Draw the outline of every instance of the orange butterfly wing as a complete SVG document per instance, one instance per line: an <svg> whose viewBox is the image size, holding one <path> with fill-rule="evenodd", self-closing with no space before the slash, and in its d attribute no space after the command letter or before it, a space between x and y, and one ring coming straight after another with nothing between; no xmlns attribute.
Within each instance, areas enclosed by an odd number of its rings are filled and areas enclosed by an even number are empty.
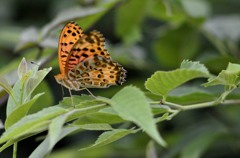
<svg viewBox="0 0 240 158"><path fill-rule="evenodd" d="M66 24L60 36L59 45L59 62L61 74L55 76L57 82L70 89L79 90L82 88L105 88L117 84L121 85L125 80L126 74L126 70L122 66L115 62L113 62L110 56L105 48L105 40L102 34L97 31L92 31L89 35L85 35L82 30L78 25L73 22Z"/></svg>
<svg viewBox="0 0 240 158"><path fill-rule="evenodd" d="M69 55L70 57L72 48L77 41L82 37L84 36L83 31L75 22L71 22L67 24L66 24L61 33L59 40L58 53L59 65L61 74L63 75L67 74L66 70L66 66L69 60Z"/></svg>

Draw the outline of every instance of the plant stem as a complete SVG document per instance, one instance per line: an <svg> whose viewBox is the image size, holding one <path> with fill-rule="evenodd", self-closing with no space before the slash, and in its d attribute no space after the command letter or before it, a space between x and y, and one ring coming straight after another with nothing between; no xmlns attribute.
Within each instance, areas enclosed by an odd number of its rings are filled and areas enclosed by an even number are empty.
<svg viewBox="0 0 240 158"><path fill-rule="evenodd" d="M13 149L13 158L17 158L17 145L18 147L17 141L15 144L14 142Z"/></svg>
<svg viewBox="0 0 240 158"><path fill-rule="evenodd" d="M240 104L240 100L226 100L220 103L217 101L213 101L201 103L189 105L182 105L174 103L168 102L164 102L164 105L169 107L173 109L175 109L181 111L186 110L190 110L202 108L208 107L215 106L219 104L227 105L230 104ZM160 104L160 102L150 102L150 104Z"/></svg>
<svg viewBox="0 0 240 158"><path fill-rule="evenodd" d="M231 104L240 104L240 100L225 100L222 104L224 105Z"/></svg>
<svg viewBox="0 0 240 158"><path fill-rule="evenodd" d="M163 103L171 108L179 110L183 110L184 109L184 105L183 107L182 105L169 102L165 102Z"/></svg>
<svg viewBox="0 0 240 158"><path fill-rule="evenodd" d="M189 110L202 108L214 106L216 105L216 101L210 101L212 102L208 102L196 104L184 106L182 106L182 110Z"/></svg>

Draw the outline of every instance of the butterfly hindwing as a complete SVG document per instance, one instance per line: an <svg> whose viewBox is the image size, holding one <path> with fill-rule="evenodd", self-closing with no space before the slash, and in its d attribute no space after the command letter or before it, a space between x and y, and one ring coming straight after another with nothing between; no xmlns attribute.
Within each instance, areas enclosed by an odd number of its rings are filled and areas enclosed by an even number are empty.
<svg viewBox="0 0 240 158"><path fill-rule="evenodd" d="M71 71L70 70L68 75L70 80L72 80L79 81L82 85L83 87L90 88L104 88L108 87L112 85L121 85L125 80L126 74L126 70L124 70L122 66L115 62L109 59L107 59L101 56L95 56L95 57L80 63L73 69Z"/></svg>

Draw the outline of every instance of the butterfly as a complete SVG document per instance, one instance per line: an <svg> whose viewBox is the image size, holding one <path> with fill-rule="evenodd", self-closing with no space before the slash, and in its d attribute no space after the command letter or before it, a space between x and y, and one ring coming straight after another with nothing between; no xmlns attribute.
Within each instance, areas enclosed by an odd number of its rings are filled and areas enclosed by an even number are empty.
<svg viewBox="0 0 240 158"><path fill-rule="evenodd" d="M126 70L118 63L113 61L105 48L105 40L103 36L100 32L94 30L88 34L85 34L80 26L74 22L68 22L64 27L60 35L58 47L58 57L60 70L60 74L54 76L57 82L65 87L69 89L71 95L71 90L79 91L80 90L90 88L106 88L113 85L121 85L125 82L126 74Z"/></svg>

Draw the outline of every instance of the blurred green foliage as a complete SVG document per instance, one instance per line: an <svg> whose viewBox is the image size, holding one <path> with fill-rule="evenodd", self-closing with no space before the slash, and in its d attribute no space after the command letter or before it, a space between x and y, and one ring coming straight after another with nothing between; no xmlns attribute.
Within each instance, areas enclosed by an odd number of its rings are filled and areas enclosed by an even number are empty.
<svg viewBox="0 0 240 158"><path fill-rule="evenodd" d="M184 59L196 60L206 65L211 74L218 74L221 70L226 69L229 62L239 63L240 17L239 13L240 1L236 0L143 0L63 0L40 1L20 0L1 1L0 6L0 73L12 86L17 80L17 67L24 56L28 61L41 62L40 68L54 67L34 93L46 92L32 107L31 114L47 106L56 105L62 98L61 87L56 84L53 76L59 72L57 54L57 44L60 31L66 22L73 20L86 30L96 29L102 32L107 40L107 48L113 59L123 65L128 71L128 77L125 85L136 85L144 90L144 81L157 70L172 70L178 68ZM168 144L167 148L151 145L151 149L156 152L159 157L170 158L176 157L187 158L196 158L201 157L208 158L239 157L240 141L239 105L235 106L221 106L186 112L179 114L170 121L166 121L159 124L159 130ZM76 152L79 145L84 147L92 142L98 133L88 133L84 132L81 136L75 135L59 143L54 151L49 157L83 157L145 157L145 150L148 144L149 138L139 133L130 138L129 136L113 144L92 151ZM202 90L195 94L189 92L199 89L196 85L202 84L203 79L191 81L184 87L169 94L168 99L184 103L184 96L189 94L187 103L198 101L202 98L210 100L215 97L211 94L218 94L222 91L221 87L210 87L208 92ZM18 157L27 157L39 143L34 138L25 140L19 144ZM93 88L92 92L96 95L111 97L123 87L112 87L105 90ZM1 119L4 123L6 112L6 92L0 86ZM0 154L4 157L10 157L13 152L9 149ZM239 98L239 92L237 91L231 97Z"/></svg>

